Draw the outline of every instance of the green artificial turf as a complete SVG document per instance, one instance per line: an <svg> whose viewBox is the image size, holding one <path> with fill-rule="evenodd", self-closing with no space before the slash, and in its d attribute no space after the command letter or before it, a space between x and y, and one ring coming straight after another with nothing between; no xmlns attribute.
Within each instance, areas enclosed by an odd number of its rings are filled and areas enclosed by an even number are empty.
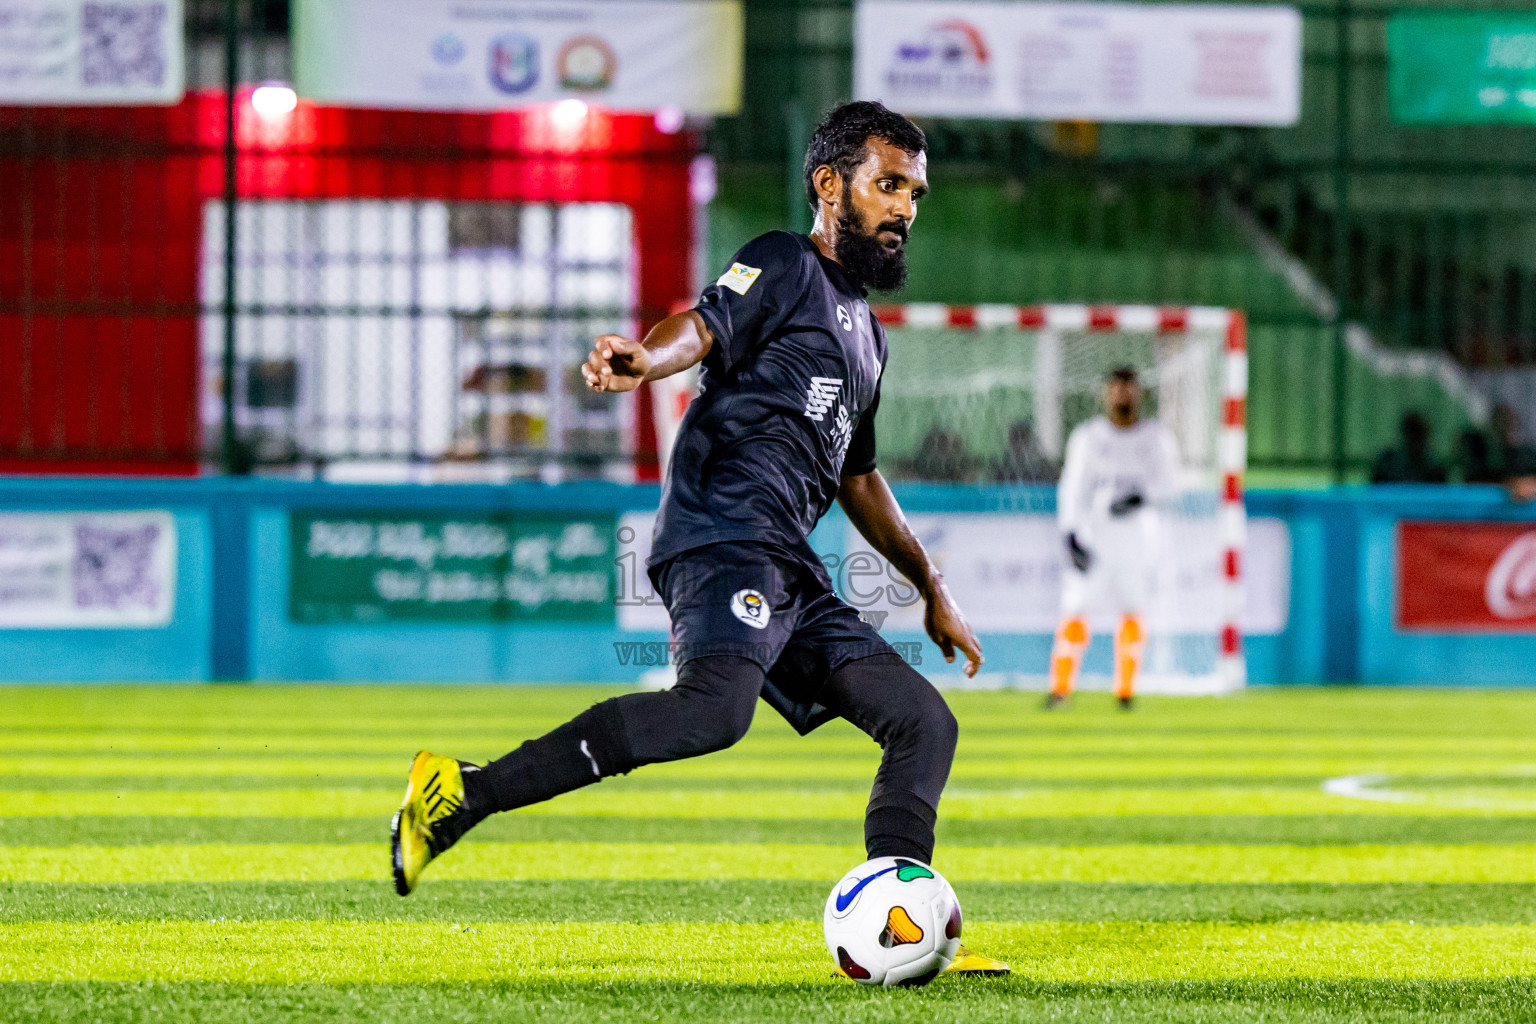
<svg viewBox="0 0 1536 1024"><path fill-rule="evenodd" d="M1036 817L943 821L937 831L940 844L963 847L1058 846L1167 843L1329 846L1365 844L1536 844L1536 820L1509 816L1339 815L1155 815ZM174 843L263 842L280 833L289 843L377 843L380 833L379 820L393 809L370 817L72 816L30 816L5 819L0 838L13 846L134 845ZM769 843L788 835L814 835L820 842L856 846L862 842L862 806L840 819L574 816L508 814L490 819L474 833L481 841L524 842Z"/></svg>
<svg viewBox="0 0 1536 1024"><path fill-rule="evenodd" d="M404 901L375 882L78 883L66 887L47 883L0 883L0 923L52 921L207 919L212 913L230 920L634 921L767 922L803 917L826 896L823 882L800 880L641 880L436 881ZM955 883L962 902L996 920L1262 922L1312 920L1453 924L1478 923L1536 924L1536 884L1524 883L1017 883L974 881Z"/></svg>
<svg viewBox="0 0 1536 1024"><path fill-rule="evenodd" d="M466 1024L501 1021L559 1024L571 1021L630 1024L637 1021L822 1022L829 1024L909 1024L913 1021L963 1021L969 1024L1016 1024L1021 1021L1124 1022L1131 1024L1322 1024L1460 1022L1471 1024L1521 1024L1536 1020L1536 984L1529 979L1502 981L1350 981L1095 983L1054 983L1015 978L1002 985L991 981L935 985L919 990L874 990L848 985L732 985L583 981L426 985L346 984L245 985L218 983L24 983L7 985L8 1011L18 1021L88 1020L114 1024L185 1020L221 1024L283 1020L329 1022L427 1021Z"/></svg>
<svg viewBox="0 0 1536 1024"><path fill-rule="evenodd" d="M1015 964L1008 980L943 978L923 991L872 991L832 977L818 922L830 883L860 858L860 811L880 752L866 737L839 723L802 740L767 712L739 747L692 763L654 767L488 823L432 867L419 892L402 901L389 890L384 835L410 755L423 746L475 760L496 756L613 691L587 687L42 687L0 690L0 1021L914 1021L1536 1021L1536 694L1343 689L1253 692L1225 700L1148 700L1131 716L1090 695L1065 714L1041 714L1033 694L952 694L962 741L941 817L935 866L953 880L967 912L966 940ZM1352 797L1323 788L1339 776L1358 777Z"/></svg>
<svg viewBox="0 0 1536 1024"><path fill-rule="evenodd" d="M651 922L233 921L37 922L0 925L0 979L7 981L224 981L233 983L506 981L581 980L833 985L819 924L799 918L760 923ZM1536 976L1536 925L1436 925L1318 921L1256 922L984 922L970 927L970 941L994 950L1006 949L1019 973L1039 980L1089 982L1106 976L1128 981L1316 979L1440 979Z"/></svg>

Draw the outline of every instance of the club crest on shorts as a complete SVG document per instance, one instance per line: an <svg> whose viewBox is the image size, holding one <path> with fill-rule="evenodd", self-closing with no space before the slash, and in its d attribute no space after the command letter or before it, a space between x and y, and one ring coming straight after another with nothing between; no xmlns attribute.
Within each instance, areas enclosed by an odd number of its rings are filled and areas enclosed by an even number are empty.
<svg viewBox="0 0 1536 1024"><path fill-rule="evenodd" d="M748 588L739 591L732 596L730 604L732 613L741 621L755 629L765 629L768 623L771 611L763 595L758 591Z"/></svg>

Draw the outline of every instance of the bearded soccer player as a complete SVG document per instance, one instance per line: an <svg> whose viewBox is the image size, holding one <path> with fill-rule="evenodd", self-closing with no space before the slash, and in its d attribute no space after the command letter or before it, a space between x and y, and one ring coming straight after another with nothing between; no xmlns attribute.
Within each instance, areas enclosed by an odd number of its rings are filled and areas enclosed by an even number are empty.
<svg viewBox="0 0 1536 1024"><path fill-rule="evenodd" d="M1138 374L1128 367L1111 371L1104 391L1106 413L1077 426L1070 435L1058 490L1058 521L1069 559L1062 586L1062 619L1053 646L1048 708L1058 706L1072 693L1090 637L1087 614L1090 603L1108 598L1120 613L1114 653L1114 690L1122 709L1133 707L1136 677L1146 640L1144 617L1162 545L1156 503L1173 495L1177 488L1178 458L1174 435L1157 420L1141 418L1142 390Z"/></svg>
<svg viewBox="0 0 1536 1024"><path fill-rule="evenodd" d="M760 696L803 734L838 716L868 733L884 750L864 820L867 854L931 862L937 808L955 750L957 724L939 693L838 597L807 536L836 499L865 538L917 587L926 601L926 630L950 663L960 651L972 676L983 661L978 642L876 468L875 415L888 345L866 301L866 289L898 290L906 277L905 242L926 191L926 141L920 128L877 103L857 102L834 109L815 130L804 162L805 185L816 219L810 236L774 231L749 243L694 308L661 321L641 342L611 335L598 338L582 372L594 391L623 392L701 363L700 392L681 422L664 488L647 570L670 613L678 667L677 685L668 691L629 694L599 703L567 723L482 767L422 751L411 767L405 800L392 825L394 879L401 895L413 891L425 867L485 816L542 801L644 765L692 757L727 748L745 736ZM1006 974L1007 964L963 951L951 971Z"/></svg>

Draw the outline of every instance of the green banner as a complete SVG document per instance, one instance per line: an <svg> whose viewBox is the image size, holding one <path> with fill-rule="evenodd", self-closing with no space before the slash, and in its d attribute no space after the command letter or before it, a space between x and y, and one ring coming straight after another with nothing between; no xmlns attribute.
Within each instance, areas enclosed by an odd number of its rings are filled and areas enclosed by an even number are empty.
<svg viewBox="0 0 1536 1024"><path fill-rule="evenodd" d="M491 514L468 516L294 511L290 521L290 617L300 623L442 622L446 623L611 624L614 620L616 518L611 514Z"/></svg>
<svg viewBox="0 0 1536 1024"><path fill-rule="evenodd" d="M1536 13L1405 13L1392 15L1387 24L1389 94L1392 118L1403 124L1536 123Z"/></svg>

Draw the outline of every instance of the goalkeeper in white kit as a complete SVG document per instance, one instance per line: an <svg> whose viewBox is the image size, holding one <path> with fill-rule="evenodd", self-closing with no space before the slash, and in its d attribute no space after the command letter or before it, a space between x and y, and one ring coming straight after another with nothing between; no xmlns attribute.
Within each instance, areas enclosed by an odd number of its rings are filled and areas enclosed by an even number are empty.
<svg viewBox="0 0 1536 1024"><path fill-rule="evenodd" d="M1062 585L1062 618L1053 647L1047 708L1061 704L1072 693L1090 638L1087 610L1105 601L1120 614L1114 650L1114 690L1123 709L1132 707L1137 672L1147 638L1143 618L1153 590L1162 546L1156 504L1177 494L1179 471L1177 447L1172 433L1157 420L1141 418L1142 388L1135 369L1119 368L1110 372L1105 387L1106 414L1080 424L1070 435L1058 491L1058 520L1069 560Z"/></svg>

